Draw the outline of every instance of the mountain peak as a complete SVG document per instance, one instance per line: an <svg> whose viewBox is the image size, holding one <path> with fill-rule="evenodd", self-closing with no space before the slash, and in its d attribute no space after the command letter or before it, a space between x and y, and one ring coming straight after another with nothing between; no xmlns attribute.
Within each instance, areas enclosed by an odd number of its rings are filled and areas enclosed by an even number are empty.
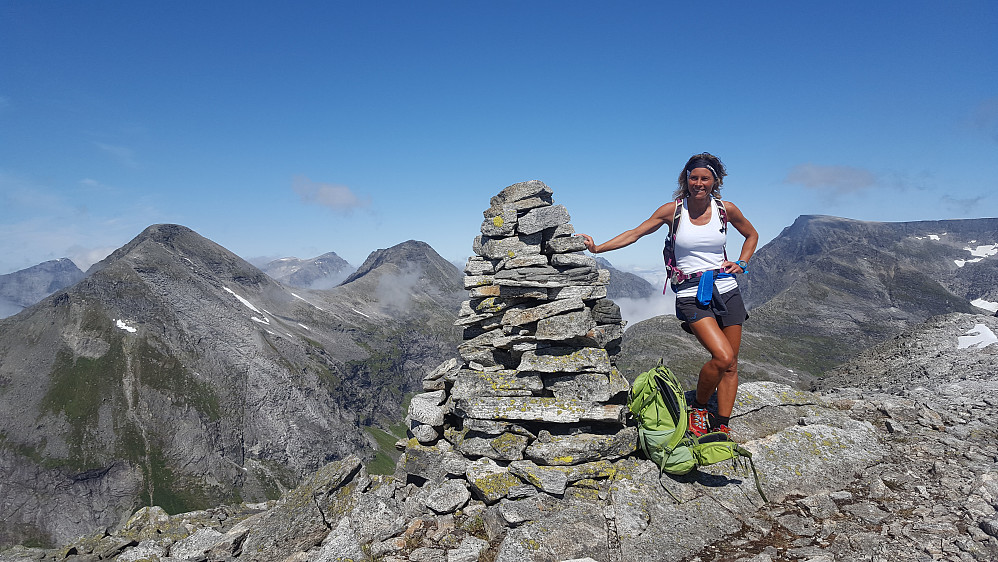
<svg viewBox="0 0 998 562"><path fill-rule="evenodd" d="M124 262L124 267L140 270L151 270L181 265L185 268L201 268L224 279L232 279L244 284L258 284L266 282L266 276L258 269L220 245L202 236L190 228L176 224L156 224L148 227L133 239L87 271L87 276Z"/></svg>
<svg viewBox="0 0 998 562"><path fill-rule="evenodd" d="M334 287L342 282L355 269L334 252L328 252L310 259L300 259L296 257L287 257L271 261L260 268L271 277L288 286L323 290Z"/></svg>
<svg viewBox="0 0 998 562"><path fill-rule="evenodd" d="M126 257L144 244L156 244L167 247L176 246L179 240L193 236L201 237L194 231L185 226L174 224L155 224L148 227L123 246L117 249L104 259L94 265L87 271L87 275L101 270Z"/></svg>
<svg viewBox="0 0 998 562"><path fill-rule="evenodd" d="M458 288L463 286L462 275L454 265L444 259L427 243L415 240L409 240L386 249L379 249L371 253L360 267L343 282L344 286L369 274L385 266L392 266L404 271L410 271L415 268L420 270L420 278L433 278Z"/></svg>

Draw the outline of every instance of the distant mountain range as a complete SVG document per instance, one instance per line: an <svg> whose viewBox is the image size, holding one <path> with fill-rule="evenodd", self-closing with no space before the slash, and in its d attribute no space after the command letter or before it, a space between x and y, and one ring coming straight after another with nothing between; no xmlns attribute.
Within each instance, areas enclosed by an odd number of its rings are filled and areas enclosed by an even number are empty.
<svg viewBox="0 0 998 562"><path fill-rule="evenodd" d="M356 269L334 252L329 252L320 256L310 259L300 259L293 257L289 257L271 261L259 268L271 278L291 287L315 289L328 289L340 284Z"/></svg>
<svg viewBox="0 0 998 562"><path fill-rule="evenodd" d="M0 477L6 501L0 504L0 545L41 537L63 540L99 525L112 525L138 505L160 505L173 512L239 500L258 501L276 497L303 474L332 459L355 453L370 458L378 447L374 437L404 416L403 397L419 388L422 375L455 353L461 334L453 325L462 299L462 274L424 243L412 241L374 252L344 285L324 291L287 288L222 247L179 225L154 225L89 270L81 281L48 297L14 317L0 320L0 409L6 422L0 433Z"/></svg>
<svg viewBox="0 0 998 562"><path fill-rule="evenodd" d="M800 372L816 376L931 316L953 312L976 313L989 312L971 303L998 305L998 219L978 219L889 223L867 222L824 216L802 216L756 254L744 279L744 293L753 315L750 340L759 350L757 360L778 362Z"/></svg>
<svg viewBox="0 0 998 562"><path fill-rule="evenodd" d="M607 297L613 300L630 298L635 299L643 299L658 295L660 291L643 278L632 273L620 271L612 266L610 262L603 258L596 256L596 261L600 268L610 271L610 282L607 289Z"/></svg>
<svg viewBox="0 0 998 562"><path fill-rule="evenodd" d="M4 275L0 275L0 318L10 316L39 301L45 297L59 290L78 282L85 275L68 257L45 262L29 268Z"/></svg>

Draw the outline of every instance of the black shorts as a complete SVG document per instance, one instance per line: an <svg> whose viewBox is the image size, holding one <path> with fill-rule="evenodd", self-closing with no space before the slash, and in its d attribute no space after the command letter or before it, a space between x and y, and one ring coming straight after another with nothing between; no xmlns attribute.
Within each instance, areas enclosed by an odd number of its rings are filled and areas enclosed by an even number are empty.
<svg viewBox="0 0 998 562"><path fill-rule="evenodd" d="M685 322L692 323L704 318L710 317L715 319L719 327L723 328L727 326L740 325L749 317L743 302L739 289L735 288L731 291L721 294L715 294L714 298L715 302L720 296L721 303L713 302L705 306L700 304L695 296L676 298L676 317ZM726 309L722 314L718 309Z"/></svg>

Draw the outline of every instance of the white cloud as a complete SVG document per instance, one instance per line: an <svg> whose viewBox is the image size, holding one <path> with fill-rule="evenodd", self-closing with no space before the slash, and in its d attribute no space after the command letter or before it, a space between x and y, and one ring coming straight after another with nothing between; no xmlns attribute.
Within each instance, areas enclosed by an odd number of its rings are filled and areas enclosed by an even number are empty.
<svg viewBox="0 0 998 562"><path fill-rule="evenodd" d="M79 182L78 187L61 193L51 186L38 185L31 180L8 173L0 172L0 275L33 266L48 260L68 257L84 271L135 236L148 225L164 221L162 213L142 202L115 197L117 191L92 180L85 179Z"/></svg>
<svg viewBox="0 0 998 562"><path fill-rule="evenodd" d="M315 290L326 290L337 286L345 280L355 270L352 268L347 268L347 269L319 278L311 282L308 288Z"/></svg>
<svg viewBox="0 0 998 562"><path fill-rule="evenodd" d="M785 179L786 183L801 185L807 188L818 190L826 190L836 194L850 193L873 187L876 183L876 176L868 170L849 166L821 165L808 163L795 166L788 173Z"/></svg>
<svg viewBox="0 0 998 562"><path fill-rule="evenodd" d="M4 210L22 212L27 209L62 209L66 207L61 198L49 189L34 183L31 180L8 173L0 172L0 201L2 201Z"/></svg>
<svg viewBox="0 0 998 562"><path fill-rule="evenodd" d="M138 168L139 164L135 158L134 152L131 148L98 142L93 143L102 151L110 156L122 165L129 168Z"/></svg>
<svg viewBox="0 0 998 562"><path fill-rule="evenodd" d="M357 208L362 208L368 205L369 201L360 198L345 185L314 182L305 176L297 176L293 179L292 188L304 202L327 207L338 212L345 213Z"/></svg>
<svg viewBox="0 0 998 562"><path fill-rule="evenodd" d="M664 295L657 295L646 298L618 298L613 300L620 308L622 318L626 321L628 327L647 319L662 315L675 315L675 294L670 291Z"/></svg>
<svg viewBox="0 0 998 562"><path fill-rule="evenodd" d="M994 141L998 142L998 97L993 97L981 101L978 105L971 119L971 127L984 133L989 138Z"/></svg>
<svg viewBox="0 0 998 562"><path fill-rule="evenodd" d="M940 200L943 206L959 215L968 217L979 216L980 210L984 201L986 201L989 197L985 195L981 195L973 197L959 198L946 194L941 197Z"/></svg>
<svg viewBox="0 0 998 562"><path fill-rule="evenodd" d="M92 178L86 178L79 180L78 184L84 190L95 193L109 193L114 192L113 188L99 181Z"/></svg>
<svg viewBox="0 0 998 562"><path fill-rule="evenodd" d="M422 267L417 264L410 269L397 273L385 273L379 278L375 293L380 308L384 311L396 310L404 311L408 308L412 294L423 273Z"/></svg>
<svg viewBox="0 0 998 562"><path fill-rule="evenodd" d="M73 245L65 250L65 256L72 260L79 268L85 272L91 266L107 257L119 247L113 246L106 246L91 248L84 247L79 245Z"/></svg>

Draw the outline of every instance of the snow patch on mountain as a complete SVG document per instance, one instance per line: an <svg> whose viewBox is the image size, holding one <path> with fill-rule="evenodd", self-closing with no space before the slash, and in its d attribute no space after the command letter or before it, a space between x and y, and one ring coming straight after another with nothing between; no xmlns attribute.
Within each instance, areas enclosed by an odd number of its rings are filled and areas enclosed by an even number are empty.
<svg viewBox="0 0 998 562"><path fill-rule="evenodd" d="M998 302L989 301L984 299L979 298L972 301L971 300L971 304L975 306L983 309L988 310L994 313L998 313Z"/></svg>
<svg viewBox="0 0 998 562"><path fill-rule="evenodd" d="M998 254L998 244L991 244L987 245L980 245L975 248L966 248L966 250L970 251L972 255L983 257L987 257L992 256Z"/></svg>
<svg viewBox="0 0 998 562"><path fill-rule="evenodd" d="M236 293L227 287L222 287L225 291L231 294L245 306L263 317L251 316L250 320L261 324L270 325L270 321L267 315L273 315L264 309L263 312L246 299Z"/></svg>
<svg viewBox="0 0 998 562"><path fill-rule="evenodd" d="M124 331L128 332L133 333L137 332L137 329L128 325L124 320L118 319L115 322L116 327Z"/></svg>
<svg viewBox="0 0 998 562"><path fill-rule="evenodd" d="M984 324L978 323L965 335L958 337L958 349L964 349L972 347L977 348L984 348L994 343L998 342L998 338L990 328Z"/></svg>
<svg viewBox="0 0 998 562"><path fill-rule="evenodd" d="M236 293L227 287L222 287L225 291L231 294L245 306L257 313L262 315L263 313L247 300Z"/></svg>
<svg viewBox="0 0 998 562"><path fill-rule="evenodd" d="M309 304L315 308L321 311L325 312L325 310L304 298L292 292L293 293L290 293L293 297L303 301Z"/></svg>
<svg viewBox="0 0 998 562"><path fill-rule="evenodd" d="M985 258L998 254L998 244L988 244L984 245L979 245L975 247L968 247L963 249L967 251L975 258L963 260L959 259L954 260L954 263L959 267L963 267L968 263L974 263L982 261Z"/></svg>

